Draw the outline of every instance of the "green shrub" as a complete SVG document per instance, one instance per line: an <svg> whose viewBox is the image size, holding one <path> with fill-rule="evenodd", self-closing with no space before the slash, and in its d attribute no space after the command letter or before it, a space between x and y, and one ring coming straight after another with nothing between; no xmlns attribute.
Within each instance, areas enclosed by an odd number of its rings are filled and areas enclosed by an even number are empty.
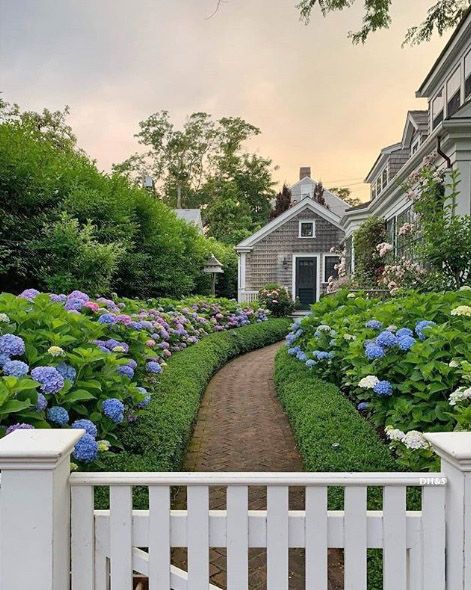
<svg viewBox="0 0 471 590"><path fill-rule="evenodd" d="M294 303L287 289L284 287L274 283L273 284L269 284L259 291L259 300L261 305L266 308L276 317L282 317L290 315L294 309Z"/></svg>

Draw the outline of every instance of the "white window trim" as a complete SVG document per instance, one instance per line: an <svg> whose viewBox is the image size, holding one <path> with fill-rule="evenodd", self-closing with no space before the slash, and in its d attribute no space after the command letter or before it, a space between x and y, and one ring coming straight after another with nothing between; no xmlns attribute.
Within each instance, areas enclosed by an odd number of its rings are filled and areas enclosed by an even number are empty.
<svg viewBox="0 0 471 590"><path fill-rule="evenodd" d="M334 258L338 260L340 262L341 257L340 255L330 254L325 254L323 257L323 267L322 271L323 283L327 283L329 277L326 277L326 260L329 258Z"/></svg>
<svg viewBox="0 0 471 590"><path fill-rule="evenodd" d="M321 267L321 253L294 253L292 261L292 286L291 293L293 301L297 300L296 299L296 262L297 258L317 258L317 265L316 297L316 301L319 301L320 296L321 284L321 273L323 270Z"/></svg>
<svg viewBox="0 0 471 590"><path fill-rule="evenodd" d="M316 237L316 220L312 219L300 219L298 223L298 238L303 239L312 239ZM302 236L301 234L301 230L302 224L306 224L304 223L312 223L313 227L313 235L311 236Z"/></svg>
<svg viewBox="0 0 471 590"><path fill-rule="evenodd" d="M411 155L415 154L418 150L421 144L421 138L420 133L418 133L411 143L410 150L411 151Z"/></svg>

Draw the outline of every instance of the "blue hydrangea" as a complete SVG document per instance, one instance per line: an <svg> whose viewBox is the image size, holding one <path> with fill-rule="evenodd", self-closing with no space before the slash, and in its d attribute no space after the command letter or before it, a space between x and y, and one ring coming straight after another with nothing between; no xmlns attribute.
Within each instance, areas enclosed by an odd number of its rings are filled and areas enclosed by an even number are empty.
<svg viewBox="0 0 471 590"><path fill-rule="evenodd" d="M390 382L385 380L381 381L380 381L373 387L373 391L378 395L383 397L387 397L391 396L393 392L393 388Z"/></svg>
<svg viewBox="0 0 471 590"><path fill-rule="evenodd" d="M43 411L47 408L48 404L48 402L46 398L43 394L39 392L38 395L36 405L36 410L39 411Z"/></svg>
<svg viewBox="0 0 471 590"><path fill-rule="evenodd" d="M369 405L367 402L360 402L357 406L358 411L364 411L368 409Z"/></svg>
<svg viewBox="0 0 471 590"><path fill-rule="evenodd" d="M19 337L12 334L6 334L0 337L0 354L2 353L9 356L21 356L25 351L25 344L22 338Z"/></svg>
<svg viewBox="0 0 471 590"><path fill-rule="evenodd" d="M143 329L143 326L141 322L132 322L128 325L131 327L136 330L140 330Z"/></svg>
<svg viewBox="0 0 471 590"><path fill-rule="evenodd" d="M79 311L82 309L84 302L83 300L76 298L68 298L64 306L67 311Z"/></svg>
<svg viewBox="0 0 471 590"><path fill-rule="evenodd" d="M435 325L435 322L426 320L423 320L416 323L415 331L417 335L421 341L425 340L426 336L427 335L423 332L427 327Z"/></svg>
<svg viewBox="0 0 471 590"><path fill-rule="evenodd" d="M327 360L331 358L333 358L332 357L331 353L324 351L314 351L314 355L317 359L318 360Z"/></svg>
<svg viewBox="0 0 471 590"><path fill-rule="evenodd" d="M124 404L119 400L115 398L109 398L103 402L103 413L115 423L119 423L123 421L124 417Z"/></svg>
<svg viewBox="0 0 471 590"><path fill-rule="evenodd" d="M91 420L85 419L78 419L72 423L71 427L75 429L84 429L86 432L88 434L95 438L98 433L97 427Z"/></svg>
<svg viewBox="0 0 471 590"><path fill-rule="evenodd" d="M301 347L297 346L288 349L288 354L292 355L290 356L295 356L300 350L300 348Z"/></svg>
<svg viewBox="0 0 471 590"><path fill-rule="evenodd" d="M140 409L142 409L146 408L149 404L151 400L151 395L149 394L147 394L141 401L137 403L137 407Z"/></svg>
<svg viewBox="0 0 471 590"><path fill-rule="evenodd" d="M17 296L20 298L23 298L31 301L35 299L36 296L40 294L38 290L30 288L25 290Z"/></svg>
<svg viewBox="0 0 471 590"><path fill-rule="evenodd" d="M31 372L31 377L40 383L40 388L43 393L55 394L63 388L64 384L64 379L57 369L53 367L41 367L43 366L34 368Z"/></svg>
<svg viewBox="0 0 471 590"><path fill-rule="evenodd" d="M0 368L2 368L6 362L10 361L11 360L9 356L7 354L1 353L0 354Z"/></svg>
<svg viewBox="0 0 471 590"><path fill-rule="evenodd" d="M411 348L416 342L415 338L406 335L398 339L398 345L401 351L407 351L411 349Z"/></svg>
<svg viewBox="0 0 471 590"><path fill-rule="evenodd" d="M412 337L414 334L412 330L408 328L402 328L398 330L396 334L397 337L400 338L407 336Z"/></svg>
<svg viewBox="0 0 471 590"><path fill-rule="evenodd" d="M66 409L62 407L58 406L54 406L49 408L47 412L47 416L48 420L54 423L62 426L68 423L69 419L69 415Z"/></svg>
<svg viewBox="0 0 471 590"><path fill-rule="evenodd" d="M146 365L146 369L148 372L157 374L161 372L162 370L161 366L158 362L154 361L148 361Z"/></svg>
<svg viewBox="0 0 471 590"><path fill-rule="evenodd" d="M376 330L380 330L383 328L383 324L379 321L375 319L370 319L372 320L367 321L365 325L367 328Z"/></svg>
<svg viewBox="0 0 471 590"><path fill-rule="evenodd" d="M64 294L50 294L50 297L51 301L58 303L65 303L67 299L66 295Z"/></svg>
<svg viewBox="0 0 471 590"><path fill-rule="evenodd" d="M104 314L103 314L99 317L98 322L102 324L114 324L116 321L116 317L114 314L106 313Z"/></svg>
<svg viewBox="0 0 471 590"><path fill-rule="evenodd" d="M130 379L132 379L134 375L134 371L133 368L128 365L122 365L118 366L117 371L120 375L127 377Z"/></svg>
<svg viewBox="0 0 471 590"><path fill-rule="evenodd" d="M3 370L4 374L10 376L21 377L27 375L29 371L29 366L25 363L21 361L15 360L8 360L3 366Z"/></svg>
<svg viewBox="0 0 471 590"><path fill-rule="evenodd" d="M397 345L397 337L391 332L387 330L385 330L378 335L376 339L376 343L381 346L387 348L392 347Z"/></svg>
<svg viewBox="0 0 471 590"><path fill-rule="evenodd" d="M316 365L316 361L312 359L308 359L305 364L306 364L307 367L310 368L314 367Z"/></svg>
<svg viewBox="0 0 471 590"><path fill-rule="evenodd" d="M301 350L299 350L296 355L296 358L301 361L303 361L303 362L307 360L307 356L305 352Z"/></svg>
<svg viewBox="0 0 471 590"><path fill-rule="evenodd" d="M129 359L126 364L130 367L135 370L137 368L138 364L134 359Z"/></svg>
<svg viewBox="0 0 471 590"><path fill-rule="evenodd" d="M383 348L377 344L373 343L369 343L365 348L365 356L366 356L368 360L373 360L385 357L385 353L384 348Z"/></svg>
<svg viewBox="0 0 471 590"><path fill-rule="evenodd" d="M56 368L56 369L64 379L71 381L75 380L77 374L75 368L65 363L60 363Z"/></svg>
<svg viewBox="0 0 471 590"><path fill-rule="evenodd" d="M73 456L76 460L81 461L87 463L92 462L97 459L98 453L98 445L94 437L87 433L86 432L76 444L73 452Z"/></svg>

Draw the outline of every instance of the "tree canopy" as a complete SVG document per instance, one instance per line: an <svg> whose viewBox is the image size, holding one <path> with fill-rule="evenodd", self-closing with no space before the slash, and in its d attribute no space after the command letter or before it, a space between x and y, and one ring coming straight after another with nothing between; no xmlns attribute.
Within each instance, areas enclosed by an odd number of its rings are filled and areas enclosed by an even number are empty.
<svg viewBox="0 0 471 590"><path fill-rule="evenodd" d="M416 44L429 40L435 31L440 35L457 25L471 4L471 0L437 0L429 9L423 22L408 29L405 39L405 43ZM389 28L392 21L390 12L393 0L362 0L364 5L363 23L360 29L354 32L350 32L349 35L354 43L364 43L368 38L370 34L378 30ZM332 12L352 7L357 0L299 0L298 7L302 20L309 22L314 8L318 6L324 16Z"/></svg>

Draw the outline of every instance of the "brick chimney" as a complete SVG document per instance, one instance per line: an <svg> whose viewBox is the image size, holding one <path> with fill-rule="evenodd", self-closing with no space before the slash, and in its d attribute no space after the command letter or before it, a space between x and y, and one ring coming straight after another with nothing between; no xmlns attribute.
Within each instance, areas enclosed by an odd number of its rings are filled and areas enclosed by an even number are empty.
<svg viewBox="0 0 471 590"><path fill-rule="evenodd" d="M304 178L308 177L309 179L311 176L311 168L309 167L302 167L300 168L300 172L299 179L301 180Z"/></svg>

